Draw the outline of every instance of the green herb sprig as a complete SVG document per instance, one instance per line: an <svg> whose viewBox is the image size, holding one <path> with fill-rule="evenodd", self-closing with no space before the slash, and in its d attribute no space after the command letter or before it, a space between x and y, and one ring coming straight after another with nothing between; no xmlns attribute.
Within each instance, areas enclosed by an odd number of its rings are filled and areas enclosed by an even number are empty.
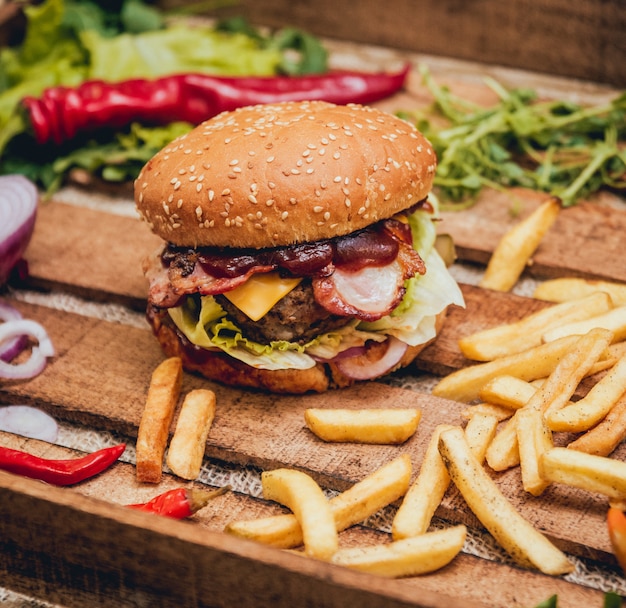
<svg viewBox="0 0 626 608"><path fill-rule="evenodd" d="M427 111L398 112L400 116L414 123L431 141L440 159L434 185L441 199L458 207L472 205L483 188L489 187L501 190L517 186L543 191L559 197L565 206L570 206L604 187L626 189L626 92L609 102L587 107L567 101L539 101L535 90L521 88L509 90L490 77L484 82L498 95L499 101L491 107L484 107L452 94L447 87L438 85L426 67L420 69L425 84L435 101Z"/></svg>

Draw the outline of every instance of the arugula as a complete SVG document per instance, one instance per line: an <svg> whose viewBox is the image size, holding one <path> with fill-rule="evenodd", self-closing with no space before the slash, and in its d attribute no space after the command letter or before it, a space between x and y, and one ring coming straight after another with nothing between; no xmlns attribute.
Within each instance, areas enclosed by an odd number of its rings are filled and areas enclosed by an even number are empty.
<svg viewBox="0 0 626 608"><path fill-rule="evenodd" d="M523 88L508 90L493 79L487 79L485 83L497 93L500 101L491 107L480 106L452 94L448 88L437 84L427 69L422 66L421 71L424 83L434 97L434 104L427 111L399 112L400 116L414 123L431 141L440 160L434 183L440 198L456 207L471 205L485 186L500 189L519 186L547 192L560 198L565 206L572 205L603 187L626 189L626 92L609 102L589 107L565 101L539 101L536 91Z"/></svg>

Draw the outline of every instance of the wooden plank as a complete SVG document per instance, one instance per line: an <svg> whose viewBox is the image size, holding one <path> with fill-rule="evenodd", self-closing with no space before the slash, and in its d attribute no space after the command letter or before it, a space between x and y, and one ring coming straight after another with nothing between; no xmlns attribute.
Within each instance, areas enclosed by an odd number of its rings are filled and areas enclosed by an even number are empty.
<svg viewBox="0 0 626 608"><path fill-rule="evenodd" d="M536 252L526 273L537 278L546 279L565 276L601 279L626 282L626 266L618 255L607 255L607 252L617 252L622 250L626 241L626 205L602 204L601 199L597 202L583 202L576 206L562 209L556 222L548 232ZM469 210L443 212L439 231L453 236L460 260L486 264L502 236L517 222L526 217L542 202L547 199L547 195L523 189L515 189L506 193L489 190L482 194L475 205Z"/></svg>
<svg viewBox="0 0 626 608"><path fill-rule="evenodd" d="M141 259L160 245L163 241L151 233L149 229L137 218L116 215L88 208L53 202L40 205L34 233L28 249L27 259L30 273L28 285L37 289L50 290L71 286L71 292L81 297L95 301L108 301L125 305L135 309L145 309L146 283L141 270Z"/></svg>
<svg viewBox="0 0 626 608"><path fill-rule="evenodd" d="M621 86L626 82L626 57L622 34L626 31L626 17L620 0L592 0L576 3L560 0L501 2L497 0L480 0L468 3L451 1L424 0L417 5L409 0L398 0L382 3L371 0L352 4L344 9L329 0L307 3L271 0L261 3L244 0L233 7L211 11L212 15L244 15L252 22L274 27L297 26L322 36L442 56L610 83ZM184 4L182 0L162 0L161 4L166 7Z"/></svg>
<svg viewBox="0 0 626 608"><path fill-rule="evenodd" d="M394 388L378 383L361 383L351 388L318 395L282 396L232 389L186 374L183 386L184 392L199 386L211 387L217 394L218 411L205 450L206 456L231 463L252 465L265 469L288 466L305 470L326 487L341 491L402 452L410 454L415 467L419 466L426 446L436 425L442 423L461 424L463 404L408 390ZM6 383L0 387L0 398L9 403L29 403L41 407L60 419L78 422L92 428L117 432L135 438L151 372L163 357L149 331L18 303L25 316L37 320L47 327L59 354L40 376L26 382ZM502 490L523 514L540 528L559 545L571 552L607 562L613 561L605 523L606 501L603 497L556 486L552 487L539 499L530 498L522 489L519 470L514 469L495 476ZM418 407L423 411L418 433L402 446L376 446L345 444L327 444L314 437L304 426L303 413L307 407L362 407L363 402L375 407ZM437 513L448 520L480 525L452 490ZM619 458L626 454L626 445L618 448L615 455ZM581 527L583 513L586 525Z"/></svg>
<svg viewBox="0 0 626 608"><path fill-rule="evenodd" d="M12 586L68 606L135 605L139 597L153 606L188 605L232 605L236 598L244 608L255 606L345 606L347 598L368 606L419 606L446 607L463 597L463 606L492 606L495 602L512 608L533 606L557 592L561 606L601 605L602 593L564 580L462 554L447 568L428 575L393 581L364 576L316 562L292 561L282 552L219 534L232 518L246 519L284 512L280 506L233 492L220 497L185 523L166 521L114 506L147 500L156 493L180 485L179 480L167 475L157 489L136 483L133 465L118 463L103 474L69 489L47 488L41 484L0 472L0 561L1 579ZM0 444L50 458L70 458L79 454L67 449L0 433ZM340 535L341 546L355 546L385 541L388 535L358 525ZM232 563L233 569L215 565L222 558ZM46 513L56 525L46 524Z"/></svg>

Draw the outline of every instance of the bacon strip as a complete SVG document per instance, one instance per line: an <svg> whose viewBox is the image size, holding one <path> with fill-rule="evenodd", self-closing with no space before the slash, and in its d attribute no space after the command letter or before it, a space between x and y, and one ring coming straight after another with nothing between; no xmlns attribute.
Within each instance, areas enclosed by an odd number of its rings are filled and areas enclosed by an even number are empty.
<svg viewBox="0 0 626 608"><path fill-rule="evenodd" d="M389 314L400 302L404 294L404 283L406 279L425 272L425 266L418 253L411 246L411 235L409 227L396 220L384 220L381 224L379 242L371 238L376 232L370 232L364 240L346 236L336 266L330 263L311 274L315 300L331 313L343 316L353 316L363 320L372 321ZM200 260L197 250L190 249L189 253L183 252L176 253L175 261L164 262L160 250L144 261L144 272L149 282L149 299L155 306L166 308L178 305L186 294L216 295L229 291L246 282L253 274L273 271L277 267L260 253L256 256L248 256L248 262L240 275L214 276ZM382 244L389 250L389 241L397 251L394 260L381 258Z"/></svg>
<svg viewBox="0 0 626 608"><path fill-rule="evenodd" d="M355 317L365 321L374 321L391 313L399 304L405 293L404 283L406 279L425 272L425 266L419 254L405 243L401 243L398 257L392 263L382 266L368 266L356 271L337 268L330 276L313 278L313 290L316 301L333 314Z"/></svg>

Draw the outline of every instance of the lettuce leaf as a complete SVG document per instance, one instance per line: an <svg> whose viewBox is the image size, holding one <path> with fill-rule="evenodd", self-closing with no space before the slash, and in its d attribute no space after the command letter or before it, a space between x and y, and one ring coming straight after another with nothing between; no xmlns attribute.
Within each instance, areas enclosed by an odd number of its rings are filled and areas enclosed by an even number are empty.
<svg viewBox="0 0 626 608"><path fill-rule="evenodd" d="M272 370L281 369L306 369L315 365L314 357L331 359L343 351L356 346L363 346L367 340L384 341L389 334L411 345L423 344L436 336L435 323L437 315L452 303L464 307L464 299L461 291L434 247L436 232L431 214L419 209L411 217L409 221L414 239L420 247L420 253L425 260L427 268L426 274L408 279L406 286L406 293L400 305L391 314L373 322L361 322L354 320L342 328L319 336L305 345L284 341L275 341L268 344L260 344L246 338L238 327L226 317L226 313L211 296L189 297L182 306L168 310L173 321L192 343L204 348L217 348L253 367Z"/></svg>

